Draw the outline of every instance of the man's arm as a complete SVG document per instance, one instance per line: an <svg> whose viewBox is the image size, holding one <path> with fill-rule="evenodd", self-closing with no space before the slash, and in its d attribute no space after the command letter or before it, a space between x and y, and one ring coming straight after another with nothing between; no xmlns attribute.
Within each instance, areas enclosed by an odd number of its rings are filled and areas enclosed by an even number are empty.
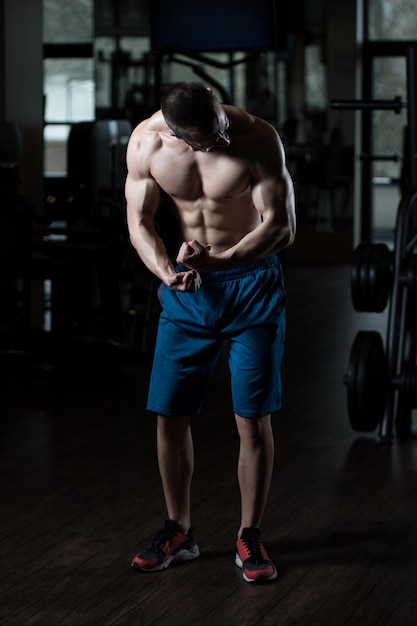
<svg viewBox="0 0 417 626"><path fill-rule="evenodd" d="M136 164L138 157L137 153L138 147L131 142L128 148L127 157L128 173L126 181L125 190L127 205L127 223L131 241L138 254L146 266L170 288L179 291L195 291L200 288L201 278L195 270L180 273L176 273L173 265L162 240L156 231L154 220L160 201L160 190L155 180L147 173L142 174Z"/></svg>
<svg viewBox="0 0 417 626"><path fill-rule="evenodd" d="M252 199L256 208L262 216L262 222L257 228L247 234L234 245L218 254L214 255L204 248L197 242L185 242L181 248L177 260L185 264L189 267L207 271L216 271L255 261L277 252L293 243L296 229L295 203L293 183L286 167L283 147L280 138L274 129L261 120L256 123L260 126L260 132L253 150L253 172Z"/></svg>

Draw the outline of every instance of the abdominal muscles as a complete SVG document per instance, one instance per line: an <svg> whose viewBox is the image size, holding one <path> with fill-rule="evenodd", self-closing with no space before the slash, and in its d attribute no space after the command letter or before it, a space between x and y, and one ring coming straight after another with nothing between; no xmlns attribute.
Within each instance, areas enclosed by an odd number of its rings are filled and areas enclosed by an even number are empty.
<svg viewBox="0 0 417 626"><path fill-rule="evenodd" d="M214 254L221 252L239 241L249 232L255 229L261 222L261 218L252 201L251 195L248 191L235 197L213 200L203 197L191 202L174 199L178 213L185 241L196 240L203 245L209 245Z"/></svg>

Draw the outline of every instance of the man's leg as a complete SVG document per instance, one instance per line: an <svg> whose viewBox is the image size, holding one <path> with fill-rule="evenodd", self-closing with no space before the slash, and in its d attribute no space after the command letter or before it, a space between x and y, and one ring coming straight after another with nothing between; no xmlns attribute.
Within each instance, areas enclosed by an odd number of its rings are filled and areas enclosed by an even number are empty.
<svg viewBox="0 0 417 626"><path fill-rule="evenodd" d="M274 455L274 442L270 415L257 419L242 418L236 414L235 418L240 438L240 451L238 465L238 477L241 496L241 522L238 534L240 538L243 528L252 527L260 527L268 496L272 474Z"/></svg>
<svg viewBox="0 0 417 626"><path fill-rule="evenodd" d="M159 467L167 510L168 518L176 521L183 533L187 532L191 526L190 511L190 493L191 481L194 469L194 454L189 417L167 417L159 415L157 427L157 446Z"/></svg>
<svg viewBox="0 0 417 626"><path fill-rule="evenodd" d="M190 419L186 417L165 417L158 415L157 436L158 460L167 509L168 517L163 528L156 534L150 547L134 557L131 564L136 569L144 571L160 571L169 566L172 561L188 561L197 558L200 554L198 546L194 542L190 519L190 488L194 465L193 446L190 427Z"/></svg>
<svg viewBox="0 0 417 626"><path fill-rule="evenodd" d="M243 579L247 582L255 582L263 580L274 580L277 576L277 570L268 555L261 541L260 534L260 526L265 508L271 481L274 453L274 443L270 415L257 419L246 419L236 415L236 421L240 439L240 450L238 466L238 476L241 495L241 521L236 544L236 553L235 562L242 570Z"/></svg>

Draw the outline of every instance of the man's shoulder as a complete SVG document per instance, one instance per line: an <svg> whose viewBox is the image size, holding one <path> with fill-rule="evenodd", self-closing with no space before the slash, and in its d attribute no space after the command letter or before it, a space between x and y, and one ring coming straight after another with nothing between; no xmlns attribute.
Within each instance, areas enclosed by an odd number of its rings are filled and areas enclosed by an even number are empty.
<svg viewBox="0 0 417 626"><path fill-rule="evenodd" d="M153 159L160 149L162 145L162 138L163 126L157 115L154 115L140 122L134 129L129 140L127 152L127 159L128 169L132 176L148 177Z"/></svg>
<svg viewBox="0 0 417 626"><path fill-rule="evenodd" d="M165 129L162 116L159 111L150 117L140 122L133 131L132 135L132 139L136 142L153 144L156 141L160 140L160 135Z"/></svg>
<svg viewBox="0 0 417 626"><path fill-rule="evenodd" d="M148 171L153 156L159 151L162 146L162 134L164 130L163 122L156 113L154 115L140 122L133 131L129 141L128 152L128 161L134 162L144 171Z"/></svg>
<svg viewBox="0 0 417 626"><path fill-rule="evenodd" d="M231 128L236 134L244 137L246 141L251 140L256 143L260 138L269 137L277 138L277 131L270 123L259 117L248 112L241 108L229 105L224 107L231 123Z"/></svg>

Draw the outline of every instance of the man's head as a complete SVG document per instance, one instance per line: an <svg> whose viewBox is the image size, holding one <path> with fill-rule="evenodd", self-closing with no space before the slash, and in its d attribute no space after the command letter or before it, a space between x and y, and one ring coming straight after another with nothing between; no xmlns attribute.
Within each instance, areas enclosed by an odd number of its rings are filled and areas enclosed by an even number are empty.
<svg viewBox="0 0 417 626"><path fill-rule="evenodd" d="M229 121L225 112L210 90L198 83L181 82L170 88L164 95L161 102L162 113L167 124L174 134L196 150L207 152L216 147L228 146L230 142L227 132Z"/></svg>

